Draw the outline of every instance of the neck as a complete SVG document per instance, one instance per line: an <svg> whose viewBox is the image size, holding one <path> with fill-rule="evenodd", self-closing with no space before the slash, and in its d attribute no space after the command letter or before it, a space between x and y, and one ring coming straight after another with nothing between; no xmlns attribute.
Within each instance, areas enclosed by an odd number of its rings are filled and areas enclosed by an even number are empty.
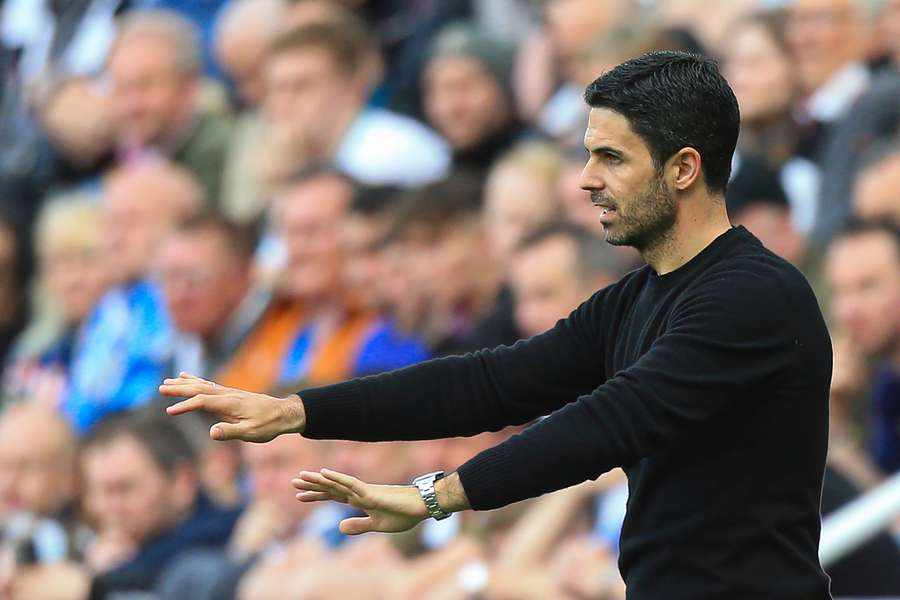
<svg viewBox="0 0 900 600"><path fill-rule="evenodd" d="M718 237L730 229L731 225L724 207L724 200L716 201L711 209L708 205L715 201L709 200L686 200L687 204L699 205L706 210L683 211L673 227L656 241L641 250L642 258L661 276L676 270L691 260Z"/></svg>

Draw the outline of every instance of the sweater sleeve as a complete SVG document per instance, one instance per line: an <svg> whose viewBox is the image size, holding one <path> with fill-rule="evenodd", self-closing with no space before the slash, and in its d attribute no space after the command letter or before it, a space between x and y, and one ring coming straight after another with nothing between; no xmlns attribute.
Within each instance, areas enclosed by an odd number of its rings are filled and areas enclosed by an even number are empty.
<svg viewBox="0 0 900 600"><path fill-rule="evenodd" d="M598 346L593 315L599 310L604 291L600 291L549 331L511 346L437 359L388 373L364 377L333 385L300 391L307 417L304 436L315 439L343 439L363 441L413 440L475 435L487 431L497 431L508 425L521 424L551 412L591 390L603 376L603 352Z"/></svg>
<svg viewBox="0 0 900 600"><path fill-rule="evenodd" d="M698 286L672 310L668 328L634 364L618 373L590 393L495 447L484 451L460 467L458 473L473 509L492 509L596 478L615 466L627 466L677 441L688 429L728 409L730 402L743 388L774 380L792 362L797 341L785 317L787 298L770 283L742 275L724 285L722 280Z"/></svg>

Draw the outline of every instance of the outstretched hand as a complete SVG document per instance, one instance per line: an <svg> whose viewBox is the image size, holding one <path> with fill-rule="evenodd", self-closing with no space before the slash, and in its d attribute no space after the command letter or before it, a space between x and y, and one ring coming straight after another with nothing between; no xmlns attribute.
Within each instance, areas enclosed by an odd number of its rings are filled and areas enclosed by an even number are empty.
<svg viewBox="0 0 900 600"><path fill-rule="evenodd" d="M210 436L215 440L240 440L252 442L267 442L284 433L302 433L305 427L305 413L302 402L297 395L280 398L223 386L183 372L178 377L165 379L159 390L162 395L187 398L167 408L167 413L174 416L198 410L205 410L218 416L222 420L211 427Z"/></svg>
<svg viewBox="0 0 900 600"><path fill-rule="evenodd" d="M344 519L340 524L340 531L347 535L356 535L368 532L401 532L412 528L429 516L419 491L414 486L398 486L369 484L349 475L323 468L320 472L303 471L292 482L293 486L301 491L295 495L301 502L335 501L350 505L365 512L367 516Z"/></svg>

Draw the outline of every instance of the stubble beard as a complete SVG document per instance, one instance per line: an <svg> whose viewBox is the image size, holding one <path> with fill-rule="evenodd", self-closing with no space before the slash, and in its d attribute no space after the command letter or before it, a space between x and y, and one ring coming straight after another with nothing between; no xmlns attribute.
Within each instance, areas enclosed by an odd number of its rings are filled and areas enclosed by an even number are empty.
<svg viewBox="0 0 900 600"><path fill-rule="evenodd" d="M655 175L650 181L646 189L635 196L628 204L628 212L624 215L619 213L615 228L604 230L604 238L609 244L617 246L632 246L642 253L648 250L663 245L669 237L677 219L677 207L674 196L665 186L661 177ZM622 204L617 203L619 210Z"/></svg>

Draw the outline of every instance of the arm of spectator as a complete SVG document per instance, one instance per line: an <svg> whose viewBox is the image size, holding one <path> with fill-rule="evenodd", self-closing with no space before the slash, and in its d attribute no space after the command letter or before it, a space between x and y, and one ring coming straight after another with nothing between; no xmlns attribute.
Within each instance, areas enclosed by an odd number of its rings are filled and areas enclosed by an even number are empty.
<svg viewBox="0 0 900 600"><path fill-rule="evenodd" d="M20 568L11 582L6 598L13 600L87 600L90 584L90 578L86 571L78 564L69 562L41 565L32 565Z"/></svg>

